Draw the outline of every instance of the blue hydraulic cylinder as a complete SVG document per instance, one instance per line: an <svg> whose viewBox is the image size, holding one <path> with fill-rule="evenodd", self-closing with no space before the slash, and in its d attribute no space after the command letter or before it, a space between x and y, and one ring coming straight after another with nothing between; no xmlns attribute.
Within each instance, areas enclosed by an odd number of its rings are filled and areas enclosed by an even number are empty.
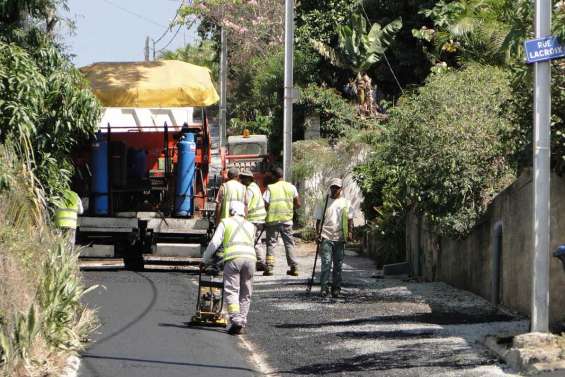
<svg viewBox="0 0 565 377"><path fill-rule="evenodd" d="M109 215L109 180L108 157L108 142L102 138L101 134L99 133L96 140L92 145L91 150L92 178L91 186L94 202L94 215Z"/></svg>
<svg viewBox="0 0 565 377"><path fill-rule="evenodd" d="M191 133L184 133L177 145L178 155L176 175L176 196L175 211L177 216L184 217L189 217L193 215L194 211L193 199L194 195L194 190L196 150L195 135Z"/></svg>

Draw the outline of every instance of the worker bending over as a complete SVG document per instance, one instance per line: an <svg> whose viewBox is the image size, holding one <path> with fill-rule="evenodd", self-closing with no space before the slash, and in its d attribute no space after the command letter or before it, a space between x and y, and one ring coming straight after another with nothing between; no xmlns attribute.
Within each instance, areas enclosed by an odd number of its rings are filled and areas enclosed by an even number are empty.
<svg viewBox="0 0 565 377"><path fill-rule="evenodd" d="M62 197L56 200L55 223L56 227L60 229L67 241L70 248L73 249L75 243L77 223L78 221L78 215L84 212L81 200L77 193L67 188L63 193Z"/></svg>
<svg viewBox="0 0 565 377"><path fill-rule="evenodd" d="M272 173L276 183L269 185L263 196L267 210L266 225L267 248L266 255L266 268L263 274L265 276L272 276L275 262L274 251L277 241L277 232L282 236L286 254L287 263L290 268L287 272L288 275L294 276L298 276L297 261L294 255L294 247L295 245L292 233L294 208L299 209L301 206L299 195L295 186L283 180L283 170L280 168L274 168Z"/></svg>
<svg viewBox="0 0 565 377"><path fill-rule="evenodd" d="M335 178L330 181L330 193L327 199L327 205L323 202L318 205L315 211L316 225L316 233L321 235L321 271L320 281L321 285L321 294L324 298L330 293L329 288L328 281L333 260L333 282L331 292L332 297L337 298L340 293L342 277L342 267L344 256L345 241L351 241L352 237L352 223L353 216L350 207L350 202L346 199L341 197L342 183L342 179ZM325 216L321 213L326 206ZM323 217L324 223L320 224Z"/></svg>
<svg viewBox="0 0 565 377"><path fill-rule="evenodd" d="M263 261L263 248L260 238L264 230L265 221L267 214L262 194L259 186L255 183L253 173L248 170L240 172L240 180L247 187L245 198L245 202L247 210L246 219L252 223L256 227L255 244L254 242L257 260L256 267L256 271L264 271L266 267Z"/></svg>
<svg viewBox="0 0 565 377"><path fill-rule="evenodd" d="M223 183L218 192L216 199L216 224L218 224L221 220L229 217L229 210L231 202L239 202L243 204L246 189L245 186L238 181L239 177L239 170L233 167L228 170L227 176L228 180L224 183Z"/></svg>
<svg viewBox="0 0 565 377"><path fill-rule="evenodd" d="M232 335L239 335L246 326L252 292L252 281L255 270L256 259L254 245L255 226L244 218L245 212L243 203L236 201L232 201L229 208L230 217L223 219L217 227L214 235L203 256L203 266L209 266L212 262L212 257L221 245L223 246L224 276L224 292L231 324L228 333Z"/></svg>

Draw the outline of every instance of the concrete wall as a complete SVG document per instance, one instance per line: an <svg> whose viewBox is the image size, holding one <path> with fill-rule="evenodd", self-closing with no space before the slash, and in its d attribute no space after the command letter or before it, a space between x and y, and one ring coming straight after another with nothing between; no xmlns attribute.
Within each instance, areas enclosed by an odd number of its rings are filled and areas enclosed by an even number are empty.
<svg viewBox="0 0 565 377"><path fill-rule="evenodd" d="M407 259L410 263L413 275L422 277L430 281L438 280L475 293L513 310L529 316L530 308L531 286L532 224L532 178L530 172L526 172L512 185L496 197L483 219L466 239L452 239L436 236L424 220L412 213L408 217L406 225L406 241ZM560 244L565 243L565 179L552 174L551 189L551 253ZM550 283L550 321L555 322L565 320L565 273L560 262L551 256ZM495 229L497 225L502 227L502 245L498 270L496 265Z"/></svg>

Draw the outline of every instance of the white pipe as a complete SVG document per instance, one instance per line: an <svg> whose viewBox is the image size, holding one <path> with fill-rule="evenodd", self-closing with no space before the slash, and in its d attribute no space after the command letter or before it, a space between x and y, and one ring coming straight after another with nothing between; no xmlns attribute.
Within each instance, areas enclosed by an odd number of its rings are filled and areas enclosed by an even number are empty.
<svg viewBox="0 0 565 377"><path fill-rule="evenodd" d="M535 63L534 72L535 79L534 90L534 188L533 196L534 208L533 226L534 240L534 251L532 267L532 283L531 332L547 332L549 328L549 289L550 217L550 140L551 132L550 128L551 108L551 80L550 61ZM551 13L552 9L551 0L536 0L536 7L535 24L536 38L542 38L550 35Z"/></svg>

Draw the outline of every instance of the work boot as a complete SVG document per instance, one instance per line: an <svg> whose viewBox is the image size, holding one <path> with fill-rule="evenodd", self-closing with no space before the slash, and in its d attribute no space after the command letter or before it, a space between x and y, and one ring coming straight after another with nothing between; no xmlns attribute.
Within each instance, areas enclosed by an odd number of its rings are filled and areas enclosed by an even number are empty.
<svg viewBox="0 0 565 377"><path fill-rule="evenodd" d="M291 269L287 271L287 275L294 276L299 276L299 274L296 266L293 266L289 268Z"/></svg>
<svg viewBox="0 0 565 377"><path fill-rule="evenodd" d="M235 324L234 325L233 323L227 331L228 334L233 335L238 335L242 334L243 326Z"/></svg>
<svg viewBox="0 0 565 377"><path fill-rule="evenodd" d="M272 267L268 266L267 265L263 273L263 276L273 276L273 274Z"/></svg>
<svg viewBox="0 0 565 377"><path fill-rule="evenodd" d="M332 288L332 291L331 292L332 298L338 298L340 295L340 288Z"/></svg>
<svg viewBox="0 0 565 377"><path fill-rule="evenodd" d="M266 266L263 261L259 261L257 262L256 263L256 271L264 271L266 270Z"/></svg>
<svg viewBox="0 0 565 377"><path fill-rule="evenodd" d="M330 292L328 287L322 287L321 290L320 294L322 298L326 298L329 294Z"/></svg>

